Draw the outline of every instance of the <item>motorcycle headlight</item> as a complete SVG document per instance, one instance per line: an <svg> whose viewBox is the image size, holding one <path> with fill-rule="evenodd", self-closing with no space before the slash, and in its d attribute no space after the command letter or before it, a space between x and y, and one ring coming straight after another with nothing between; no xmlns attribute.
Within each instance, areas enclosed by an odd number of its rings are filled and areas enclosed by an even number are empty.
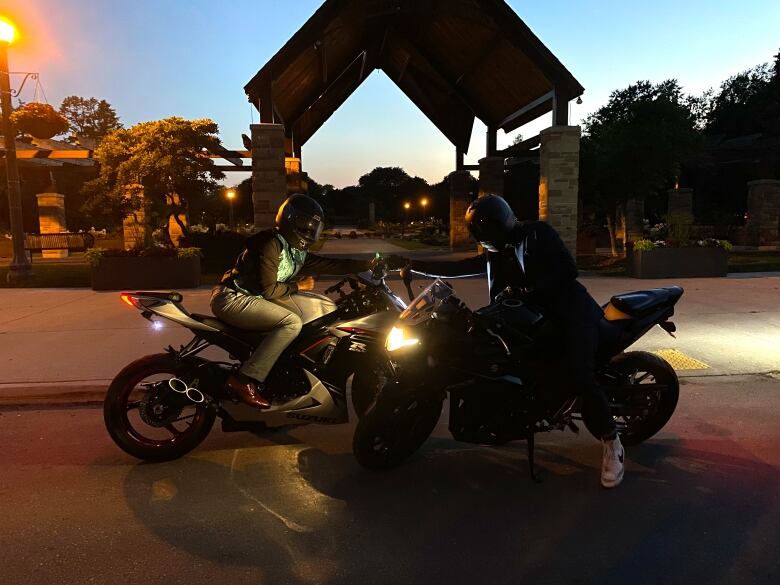
<svg viewBox="0 0 780 585"><path fill-rule="evenodd" d="M408 336L406 331L404 329L393 327L388 336L386 342L386 349L391 352L404 347L415 345L419 343L419 339Z"/></svg>

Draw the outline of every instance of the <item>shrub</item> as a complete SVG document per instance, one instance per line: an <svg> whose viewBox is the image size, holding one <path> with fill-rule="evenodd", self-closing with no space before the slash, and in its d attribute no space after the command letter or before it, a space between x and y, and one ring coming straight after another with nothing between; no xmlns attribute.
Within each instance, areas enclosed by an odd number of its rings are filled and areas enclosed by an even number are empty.
<svg viewBox="0 0 780 585"><path fill-rule="evenodd" d="M649 251L657 248L658 247L653 241L646 239L641 239L633 242L633 249L636 251Z"/></svg>
<svg viewBox="0 0 780 585"><path fill-rule="evenodd" d="M98 265L102 258L117 257L165 257L188 258L201 255L201 251L198 247L180 248L176 248L161 246L154 246L147 248L134 248L129 250L119 249L91 248L84 253L88 263L93 267Z"/></svg>

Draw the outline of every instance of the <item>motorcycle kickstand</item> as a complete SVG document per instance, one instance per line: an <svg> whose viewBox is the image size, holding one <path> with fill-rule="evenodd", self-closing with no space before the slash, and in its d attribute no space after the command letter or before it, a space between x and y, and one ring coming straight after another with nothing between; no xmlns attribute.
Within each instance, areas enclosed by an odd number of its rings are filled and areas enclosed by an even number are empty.
<svg viewBox="0 0 780 585"><path fill-rule="evenodd" d="M542 482L541 478L537 472L534 460L535 444L535 433L530 429L527 439L528 460L531 477L533 482L538 484Z"/></svg>

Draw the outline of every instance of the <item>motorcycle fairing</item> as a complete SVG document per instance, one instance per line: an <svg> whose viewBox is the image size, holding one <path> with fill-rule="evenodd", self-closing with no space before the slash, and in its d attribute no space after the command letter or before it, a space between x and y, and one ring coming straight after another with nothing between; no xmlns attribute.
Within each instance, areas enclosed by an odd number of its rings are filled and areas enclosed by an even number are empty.
<svg viewBox="0 0 780 585"><path fill-rule="evenodd" d="M287 424L302 424L312 422L328 424L338 424L348 422L348 412L346 398L337 388L326 384L309 371L304 369L310 388L309 392L283 404L275 404L264 410L260 410L242 403L235 403L231 401L223 400L221 404L222 410L236 422L263 422L270 426L279 426Z"/></svg>

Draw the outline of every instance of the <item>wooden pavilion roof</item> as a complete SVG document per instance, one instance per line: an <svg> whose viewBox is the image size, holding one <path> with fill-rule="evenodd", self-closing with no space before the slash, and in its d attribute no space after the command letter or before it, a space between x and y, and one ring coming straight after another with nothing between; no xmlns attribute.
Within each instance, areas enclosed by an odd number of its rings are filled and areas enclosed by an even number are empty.
<svg viewBox="0 0 780 585"><path fill-rule="evenodd" d="M510 131L552 110L555 102L566 104L583 93L583 87L503 0L326 0L319 9L244 87L251 102L259 108L262 122L282 123L298 150L328 119L376 68L384 71L447 138L461 151L467 151L475 116L490 128Z"/></svg>

